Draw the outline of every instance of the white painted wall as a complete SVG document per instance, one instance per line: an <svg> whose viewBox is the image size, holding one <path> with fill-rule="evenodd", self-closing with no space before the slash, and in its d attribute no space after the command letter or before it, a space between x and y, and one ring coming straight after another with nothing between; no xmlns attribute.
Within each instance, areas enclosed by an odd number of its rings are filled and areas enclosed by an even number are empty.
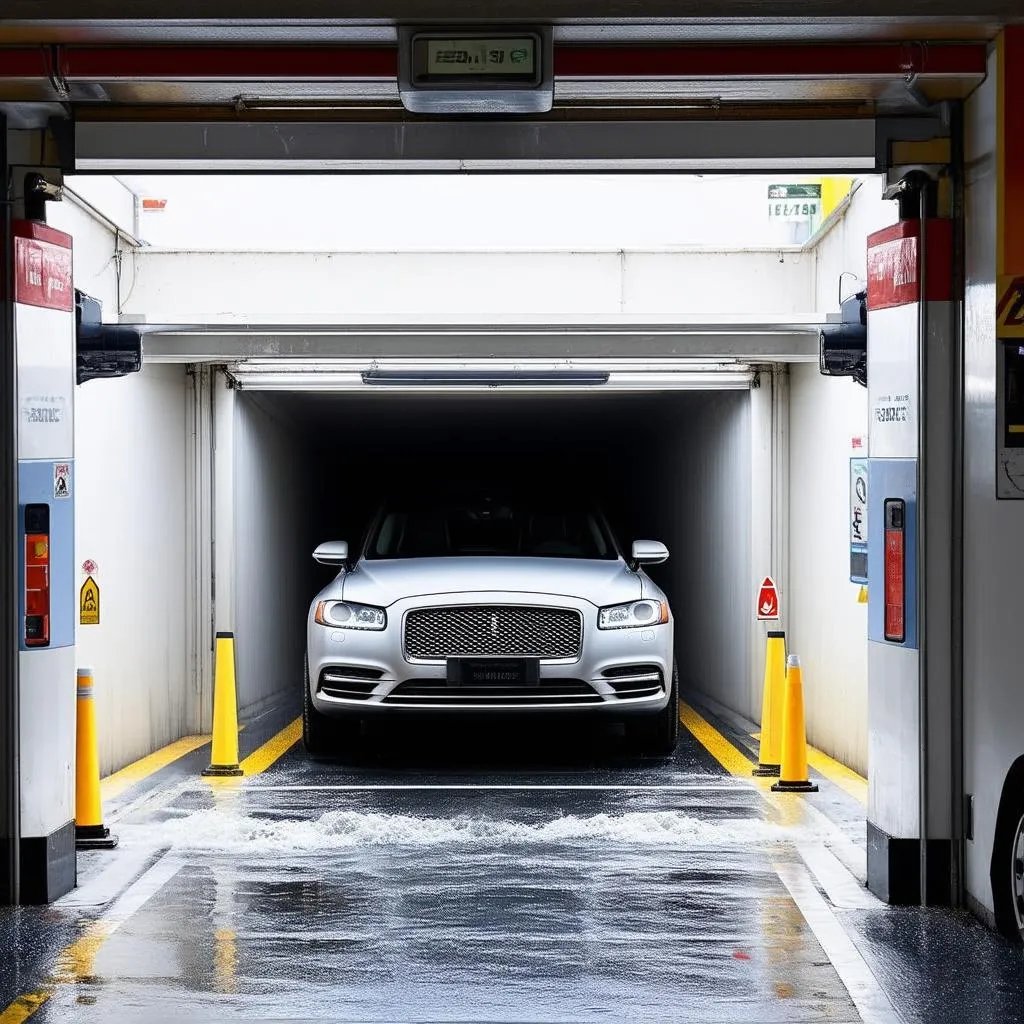
<svg viewBox="0 0 1024 1024"><path fill-rule="evenodd" d="M101 624L78 627L78 663L95 669L101 772L109 772L193 730L192 692L187 667L185 633L185 374L182 367L156 365L129 379L90 382L78 389L76 416L77 545L78 563L89 557L99 564Z"/></svg>
<svg viewBox="0 0 1024 1024"><path fill-rule="evenodd" d="M849 379L822 377L816 365L792 365L790 380L789 443L789 590L784 596L789 650L802 658L808 741L863 774L867 774L867 605L858 603L859 586L849 582L849 461L854 437L868 438L867 391ZM862 288L866 273L866 236L897 219L896 205L881 198L882 179L866 178L857 188L848 207L814 246L814 308L822 314L839 311L839 274L849 274L842 281L843 298Z"/></svg>
<svg viewBox="0 0 1024 1024"><path fill-rule="evenodd" d="M686 649L677 651L681 685L704 693L752 719L760 716L760 693L755 700L751 679L752 608L751 575L750 484L751 476L750 395L746 392L720 392L702 396L699 413L692 415L670 447L671 457L667 487L676 491L675 500L684 511L679 522L665 526L664 536L671 538L672 558L661 575L672 579L678 633L694 639Z"/></svg>
<svg viewBox="0 0 1024 1024"><path fill-rule="evenodd" d="M427 323L464 322L492 323L500 320L557 315L596 318L626 314L695 317L751 314L771 320L809 311L813 303L813 255L796 249L751 251L680 250L657 252L491 252L315 253L173 252L139 249L125 266L124 312L145 315L151 323L327 323L383 320Z"/></svg>
<svg viewBox="0 0 1024 1024"><path fill-rule="evenodd" d="M101 772L107 773L193 730L195 710L186 662L185 623L185 370L179 366L152 366L136 377L95 381L77 387L75 445L76 468L77 562L92 557L99 565L97 580L101 588L101 624L77 628L77 664L94 669ZM101 299L108 319L116 317L116 283L114 234L84 211L68 202L50 205L50 223L73 235L75 286Z"/></svg>
<svg viewBox="0 0 1024 1024"><path fill-rule="evenodd" d="M867 774L867 605L858 603L859 586L849 582L849 464L851 437L867 435L867 392L848 379L823 378L814 364L791 366L790 422L789 587L783 598L787 604L788 648L802 659L808 741L861 773Z"/></svg>
<svg viewBox="0 0 1024 1024"><path fill-rule="evenodd" d="M308 534L312 517L306 504L311 491L300 435L275 407L262 401L258 395L238 395L234 405L234 564L233 595L238 701L241 714L253 711L285 690L297 691L301 680L306 618L310 600L317 588L311 581L313 544Z"/></svg>

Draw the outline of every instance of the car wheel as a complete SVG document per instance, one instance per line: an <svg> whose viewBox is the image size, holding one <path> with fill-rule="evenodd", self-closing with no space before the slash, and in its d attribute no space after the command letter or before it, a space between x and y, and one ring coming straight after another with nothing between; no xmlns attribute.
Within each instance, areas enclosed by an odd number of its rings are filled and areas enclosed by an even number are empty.
<svg viewBox="0 0 1024 1024"><path fill-rule="evenodd" d="M675 751L679 737L679 689L677 668L673 664L669 698L666 707L656 715L637 720L629 724L628 733L646 753L665 756L670 755Z"/></svg>
<svg viewBox="0 0 1024 1024"><path fill-rule="evenodd" d="M322 714L314 706L311 698L308 665L304 658L303 698L303 743L307 753L313 756L339 756L351 749L357 742L361 731L361 721L356 718L336 718Z"/></svg>
<svg viewBox="0 0 1024 1024"><path fill-rule="evenodd" d="M1011 800L1004 799L996 829L991 876L996 920L999 930L1010 939L1024 942L1024 793Z"/></svg>

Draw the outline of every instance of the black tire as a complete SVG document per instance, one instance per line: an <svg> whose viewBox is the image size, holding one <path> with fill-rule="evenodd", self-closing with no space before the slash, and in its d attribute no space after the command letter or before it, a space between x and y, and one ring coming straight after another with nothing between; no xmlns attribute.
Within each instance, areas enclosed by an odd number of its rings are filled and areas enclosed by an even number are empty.
<svg viewBox="0 0 1024 1024"><path fill-rule="evenodd" d="M998 930L1008 938L1018 943L1024 941L1024 795L1011 777L1001 800L995 833L991 877L996 923Z"/></svg>
<svg viewBox="0 0 1024 1024"><path fill-rule="evenodd" d="M321 714L314 706L311 699L308 663L304 658L303 696L303 744L308 754L315 757L339 757L350 751L358 742L361 731L361 721L357 718L337 718Z"/></svg>
<svg viewBox="0 0 1024 1024"><path fill-rule="evenodd" d="M679 689L677 668L674 663L671 677L669 699L665 708L656 715L637 719L629 722L627 728L627 734L646 753L662 756L671 755L675 751L679 738Z"/></svg>

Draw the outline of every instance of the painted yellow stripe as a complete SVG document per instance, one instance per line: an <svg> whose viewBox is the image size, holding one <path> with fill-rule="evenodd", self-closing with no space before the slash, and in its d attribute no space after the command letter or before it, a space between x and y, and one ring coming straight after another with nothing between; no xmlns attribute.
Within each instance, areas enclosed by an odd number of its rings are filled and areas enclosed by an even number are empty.
<svg viewBox="0 0 1024 1024"><path fill-rule="evenodd" d="M859 773L812 746L808 745L807 750L808 764L860 802L866 806L868 797L868 781ZM760 740L760 732L755 732L750 734L753 740Z"/></svg>
<svg viewBox="0 0 1024 1024"><path fill-rule="evenodd" d="M104 800L110 800L120 795L133 785L147 778L168 765L206 744L210 743L210 736L186 736L155 752L132 763L102 780L100 784L101 796ZM0 1017L0 1024L6 1023Z"/></svg>
<svg viewBox="0 0 1024 1024"><path fill-rule="evenodd" d="M807 751L808 764L865 806L868 800L868 784L866 779L853 770L813 747L808 746Z"/></svg>
<svg viewBox="0 0 1024 1024"><path fill-rule="evenodd" d="M276 735L243 760L240 766L246 777L261 773L270 767L301 739L302 733L302 719L298 718L289 724Z"/></svg>
<svg viewBox="0 0 1024 1024"><path fill-rule="evenodd" d="M750 779L754 764L720 733L692 708L684 702L680 700L680 721L687 729L730 774Z"/></svg>
<svg viewBox="0 0 1024 1024"><path fill-rule="evenodd" d="M0 1024L21 1024L35 1014L50 997L50 993L46 991L39 991L20 996L5 1009L0 1012Z"/></svg>

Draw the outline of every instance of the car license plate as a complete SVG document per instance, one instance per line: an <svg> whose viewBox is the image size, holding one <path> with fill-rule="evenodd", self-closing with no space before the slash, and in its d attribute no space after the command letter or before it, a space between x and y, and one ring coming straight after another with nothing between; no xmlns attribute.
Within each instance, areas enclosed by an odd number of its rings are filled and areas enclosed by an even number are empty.
<svg viewBox="0 0 1024 1024"><path fill-rule="evenodd" d="M510 686L539 685L539 659L523 658L508 659L500 658L448 658L447 663L447 675L449 684L459 686Z"/></svg>

